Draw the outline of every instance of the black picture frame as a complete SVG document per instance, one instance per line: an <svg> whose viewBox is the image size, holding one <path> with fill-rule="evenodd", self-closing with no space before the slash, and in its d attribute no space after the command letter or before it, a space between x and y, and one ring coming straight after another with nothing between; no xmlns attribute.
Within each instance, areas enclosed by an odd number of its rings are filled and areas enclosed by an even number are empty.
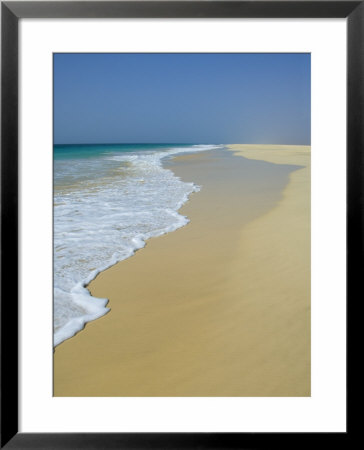
<svg viewBox="0 0 364 450"><path fill-rule="evenodd" d="M347 18L347 209L347 304L357 296L364 267L363 260L363 210L364 104L364 1L237 1L118 1L54 2L40 1L36 2L8 1L1 2L1 63L2 67L1 88L1 319L1 448L18 449L24 448L41 449L105 449L154 448L158 449L249 448L263 448L275 446L295 448L307 444L313 439L323 444L332 437L341 448L346 448L351 431L349 424L346 433L115 433L18 433L18 304L17 299L18 271L18 145L18 23L20 18L242 18Z"/></svg>

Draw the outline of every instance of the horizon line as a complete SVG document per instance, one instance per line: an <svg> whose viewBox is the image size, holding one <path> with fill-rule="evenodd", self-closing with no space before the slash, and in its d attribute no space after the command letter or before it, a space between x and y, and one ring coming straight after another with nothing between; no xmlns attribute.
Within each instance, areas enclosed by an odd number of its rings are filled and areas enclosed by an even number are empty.
<svg viewBox="0 0 364 450"><path fill-rule="evenodd" d="M309 143L292 143L288 144L276 143L272 143L246 142L232 142L228 143L192 142L106 142L88 143L82 142L84 143L53 143L53 146L61 146L84 145L145 145L264 145L297 146L311 146L311 142Z"/></svg>

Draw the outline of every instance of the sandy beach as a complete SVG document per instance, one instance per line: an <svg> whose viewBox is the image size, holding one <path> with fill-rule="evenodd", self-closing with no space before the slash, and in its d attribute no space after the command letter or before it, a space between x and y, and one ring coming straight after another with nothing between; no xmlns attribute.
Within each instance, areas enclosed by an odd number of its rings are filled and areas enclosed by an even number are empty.
<svg viewBox="0 0 364 450"><path fill-rule="evenodd" d="M132 257L117 264L100 274L89 286L92 295L109 299L110 313L88 324L83 330L57 347L54 354L54 396L310 396L310 147L287 146L232 145L224 149L180 156L164 161L164 165L184 181L192 181L201 186L201 191L193 194L179 212L191 219L188 225L173 232L147 241L147 245Z"/></svg>

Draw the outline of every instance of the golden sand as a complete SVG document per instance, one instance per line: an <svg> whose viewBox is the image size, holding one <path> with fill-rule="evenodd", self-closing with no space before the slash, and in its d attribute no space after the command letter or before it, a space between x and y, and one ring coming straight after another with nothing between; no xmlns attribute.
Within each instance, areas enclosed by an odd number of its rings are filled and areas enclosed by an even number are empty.
<svg viewBox="0 0 364 450"><path fill-rule="evenodd" d="M56 348L54 360L54 396L310 396L310 148L235 145L230 148L237 154L256 160L301 166L283 177L260 176L265 182L263 192L254 186L254 177L245 184L244 195L238 189L241 179L233 172L239 170L238 157L221 159L219 155L210 152L174 158L169 167L184 180L197 182L203 186L179 212L192 220L188 225L172 233L149 240L146 247L127 260L121 262L102 273L88 286L94 296L109 298L110 314L88 324L85 329ZM251 170L270 173L267 163L252 161ZM221 164L231 169L231 178L219 170ZM277 182L281 178L290 182Z"/></svg>

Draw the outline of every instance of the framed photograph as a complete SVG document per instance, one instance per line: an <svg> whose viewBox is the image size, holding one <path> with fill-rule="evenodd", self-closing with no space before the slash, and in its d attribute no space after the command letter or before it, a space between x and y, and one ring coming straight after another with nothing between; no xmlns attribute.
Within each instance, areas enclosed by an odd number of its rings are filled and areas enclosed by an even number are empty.
<svg viewBox="0 0 364 450"><path fill-rule="evenodd" d="M347 300L357 291L362 269L362 229L363 73L364 7L362 2L187 1L37 2L8 2L1 3L2 68L1 159L2 217L1 264L1 446L7 448L247 448L332 437L347 445Z"/></svg>

